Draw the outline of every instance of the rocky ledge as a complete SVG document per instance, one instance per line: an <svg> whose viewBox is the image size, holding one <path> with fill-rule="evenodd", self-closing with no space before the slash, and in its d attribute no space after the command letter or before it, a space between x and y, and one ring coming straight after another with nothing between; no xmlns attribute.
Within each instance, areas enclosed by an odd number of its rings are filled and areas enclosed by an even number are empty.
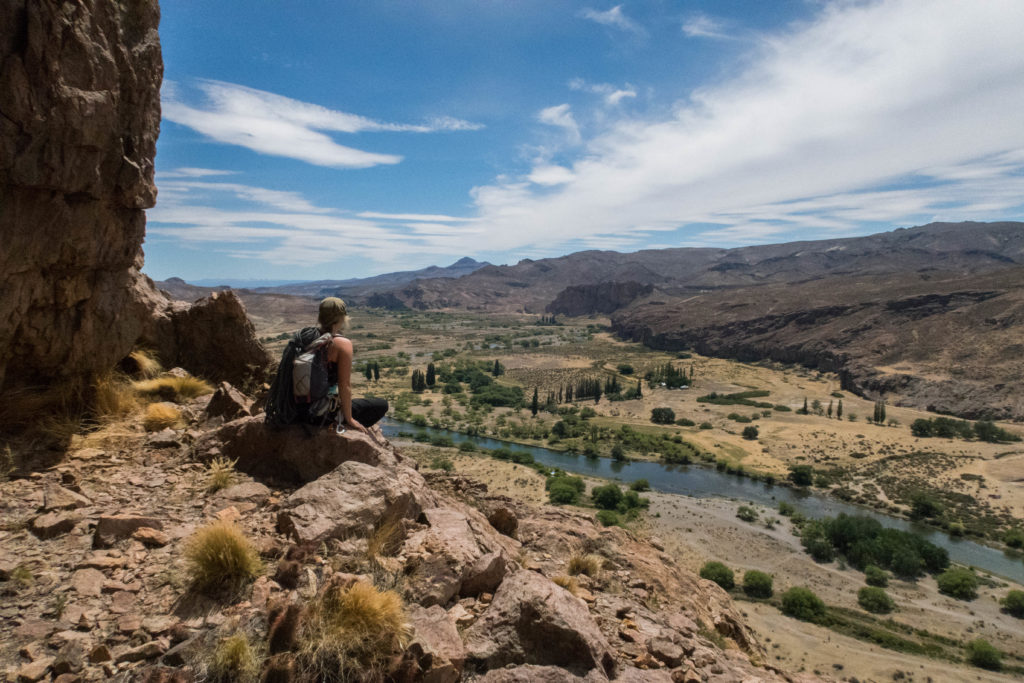
<svg viewBox="0 0 1024 683"><path fill-rule="evenodd" d="M197 681L209 678L213 652L228 636L243 633L267 656L253 679L296 680L295 626L328 591L362 582L401 595L404 633L376 676L402 681L779 681L810 680L766 666L764 652L723 590L679 567L669 555L625 529L598 527L587 513L552 507L532 508L514 500L488 495L484 485L451 475L424 479L415 464L376 431L369 435L267 431L242 398L237 411L224 411L237 391L222 383L216 399L200 398L188 405L189 427L150 435L132 427L120 429L99 448L78 446L60 466L0 485L0 593L0 670L10 681ZM217 518L235 523L260 551L265 569L239 593L210 596L187 584L183 549L198 528ZM228 487L210 494L208 462L228 457L259 479L238 473ZM569 558L586 554L599 568L568 577ZM223 414L243 415L225 424Z"/></svg>

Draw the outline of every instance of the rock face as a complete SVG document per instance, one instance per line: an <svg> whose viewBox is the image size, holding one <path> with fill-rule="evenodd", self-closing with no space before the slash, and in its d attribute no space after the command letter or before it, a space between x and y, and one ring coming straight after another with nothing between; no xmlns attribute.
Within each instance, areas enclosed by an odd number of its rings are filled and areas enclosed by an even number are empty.
<svg viewBox="0 0 1024 683"><path fill-rule="evenodd" d="M654 290L653 285L630 281L625 282L603 282L592 285L581 285L566 287L545 309L552 313L574 316L597 314L610 314L628 305L638 298L649 294Z"/></svg>
<svg viewBox="0 0 1024 683"><path fill-rule="evenodd" d="M0 289L0 387L5 389L107 370L131 349L148 317L148 304L155 291L140 272L146 209L154 205L153 161L160 120L159 90L163 71L158 33L159 11L156 0L115 3L90 1L71 4L51 0L6 3L0 9L0 91L4 92L0 132Z"/></svg>

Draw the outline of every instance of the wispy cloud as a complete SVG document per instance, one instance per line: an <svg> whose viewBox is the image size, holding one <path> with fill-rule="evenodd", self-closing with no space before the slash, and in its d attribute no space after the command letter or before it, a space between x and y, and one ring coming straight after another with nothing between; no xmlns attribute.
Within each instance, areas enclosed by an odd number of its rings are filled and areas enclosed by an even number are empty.
<svg viewBox="0 0 1024 683"><path fill-rule="evenodd" d="M732 36L726 32L726 27L724 21L702 14L696 14L685 20L682 26L682 32L689 37L697 37L721 39L731 38Z"/></svg>
<svg viewBox="0 0 1024 683"><path fill-rule="evenodd" d="M1024 30L1024 2L1001 0L967 4L954 0L893 0L875 3L838 3L826 6L812 20L752 42L745 72L731 80L697 90L668 116L643 120L632 117L613 120L580 147L575 163L564 163L572 179L555 186L538 187L530 183L535 171L474 189L472 195L493 249L575 241L595 235L640 236L643 226L718 224L720 240L774 238L798 228L842 233L862 229L872 221L887 225L967 218L1004 218L1024 209L1024 130L1017 113L1024 109L1024 52L1018 46ZM564 106L546 110L551 123L570 111Z"/></svg>
<svg viewBox="0 0 1024 683"><path fill-rule="evenodd" d="M378 165L400 163L402 156L369 152L338 144L323 131L352 134L363 132L425 132L478 130L482 125L449 117L441 117L424 124L403 124L383 122L235 84L209 80L197 82L197 87L205 97L200 104L187 104L182 100L180 83L165 86L162 106L164 119L186 126L217 142L241 146L261 153L297 159L315 165L349 168L364 168Z"/></svg>
<svg viewBox="0 0 1024 683"><path fill-rule="evenodd" d="M606 11L601 11L591 8L586 8L580 12L580 16L605 26L621 30L637 35L645 35L645 31L643 27L625 15L622 9L622 5L617 5Z"/></svg>
<svg viewBox="0 0 1024 683"><path fill-rule="evenodd" d="M581 138L579 127L573 115L569 104L562 104L543 109L538 113L537 117L540 122L563 129L569 137L570 142L578 143Z"/></svg>
<svg viewBox="0 0 1024 683"><path fill-rule="evenodd" d="M570 89L599 95L603 98L605 103L610 106L618 106L624 98L637 98L637 93L633 86L627 84L623 87L619 87L606 83L591 83L579 78L574 78L569 83Z"/></svg>

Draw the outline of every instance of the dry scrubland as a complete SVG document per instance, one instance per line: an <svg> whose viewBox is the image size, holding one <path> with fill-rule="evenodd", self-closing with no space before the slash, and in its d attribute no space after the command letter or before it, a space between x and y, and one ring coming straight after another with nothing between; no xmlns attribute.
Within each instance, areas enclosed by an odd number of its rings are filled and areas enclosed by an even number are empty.
<svg viewBox="0 0 1024 683"><path fill-rule="evenodd" d="M629 389L647 369L669 362L695 374L692 387L683 391L643 385L643 399L614 402L585 400L574 405L592 407L597 414L588 421L606 435L626 424L641 432L682 437L720 465L782 480L793 465L811 465L820 475L816 485L844 498L891 512L907 512L910 493L924 491L939 498L946 510L945 519L963 522L970 533L989 535L987 541L998 544L1004 530L1024 520L1024 445L913 437L908 426L916 419L935 415L887 404L886 425L868 423L875 404L840 390L838 377L801 368L654 352L639 345L619 341L602 330L605 319L576 319L559 326L537 326L536 317L356 310L348 334L356 343L357 363L380 362L381 380L369 383L356 372L356 392L385 396L428 424L539 445L551 445L541 437L560 418L542 410L534 419L528 405L535 386L543 403L547 393L586 377L616 378ZM774 574L777 595L792 585L809 585L831 606L857 609L856 592L864 583L864 574L835 564L818 565L804 553L786 520L772 530L736 519L737 502L653 494L651 512L637 530L663 538L667 549L694 571L709 559L721 560L738 572L755 568ZM780 666L863 680L890 680L902 674L907 680L1010 680L1005 675L881 648L781 614L764 602L748 602L742 607ZM939 594L932 576L915 583L893 581L887 590L897 603L896 622L963 641L982 636L1008 653L1024 654L1024 632L1019 621L1001 612L996 601L1009 587L982 587L976 600L964 603ZM468 401L429 390L411 399L410 374L433 361L437 367L465 360L499 362L505 371L496 381L523 388L527 407L473 410ZM450 459L455 473L485 482L493 493L515 497L535 506L546 502L542 478L526 466L409 443L405 446L426 466ZM757 400L788 407L789 411L697 402L697 396L754 390L770 392ZM652 408L667 407L696 426L656 426L649 421ZM258 311L254 311L260 335L271 338L308 321L278 318L275 327L261 325ZM842 398L843 419L813 414L814 402L835 412ZM555 447L582 450L586 438L561 440ZM758 426L758 440L743 439L743 427ZM598 438L598 450L607 457L611 440ZM658 458L657 452L631 453L630 457ZM633 366L632 375L619 372L622 363ZM754 419L748 423L737 422L730 413ZM807 400L812 415L797 414ZM1020 426L1003 424L1010 431L1022 433ZM778 515L761 507L762 517Z"/></svg>

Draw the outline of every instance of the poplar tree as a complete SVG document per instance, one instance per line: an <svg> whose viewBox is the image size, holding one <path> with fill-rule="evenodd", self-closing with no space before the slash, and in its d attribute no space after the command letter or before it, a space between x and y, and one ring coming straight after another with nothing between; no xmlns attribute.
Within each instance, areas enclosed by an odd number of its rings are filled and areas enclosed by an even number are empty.
<svg viewBox="0 0 1024 683"><path fill-rule="evenodd" d="M831 418L833 414L833 402L831 399L830 401L827 408L827 415L830 419Z"/></svg>
<svg viewBox="0 0 1024 683"><path fill-rule="evenodd" d="M533 416L537 415L539 408L538 390L535 386L531 403L531 412Z"/></svg>
<svg viewBox="0 0 1024 683"><path fill-rule="evenodd" d="M433 363L429 363L427 367L425 381L427 386L433 387L436 384L435 367Z"/></svg>
<svg viewBox="0 0 1024 683"><path fill-rule="evenodd" d="M367 363L364 374L367 381L371 381L373 377L373 369L371 363Z"/></svg>
<svg viewBox="0 0 1024 683"><path fill-rule="evenodd" d="M837 406L836 413L836 419L842 420L843 410L843 404L842 399L840 399Z"/></svg>
<svg viewBox="0 0 1024 683"><path fill-rule="evenodd" d="M379 362L374 361L374 365L373 370L374 381L379 381L380 377L380 369Z"/></svg>

